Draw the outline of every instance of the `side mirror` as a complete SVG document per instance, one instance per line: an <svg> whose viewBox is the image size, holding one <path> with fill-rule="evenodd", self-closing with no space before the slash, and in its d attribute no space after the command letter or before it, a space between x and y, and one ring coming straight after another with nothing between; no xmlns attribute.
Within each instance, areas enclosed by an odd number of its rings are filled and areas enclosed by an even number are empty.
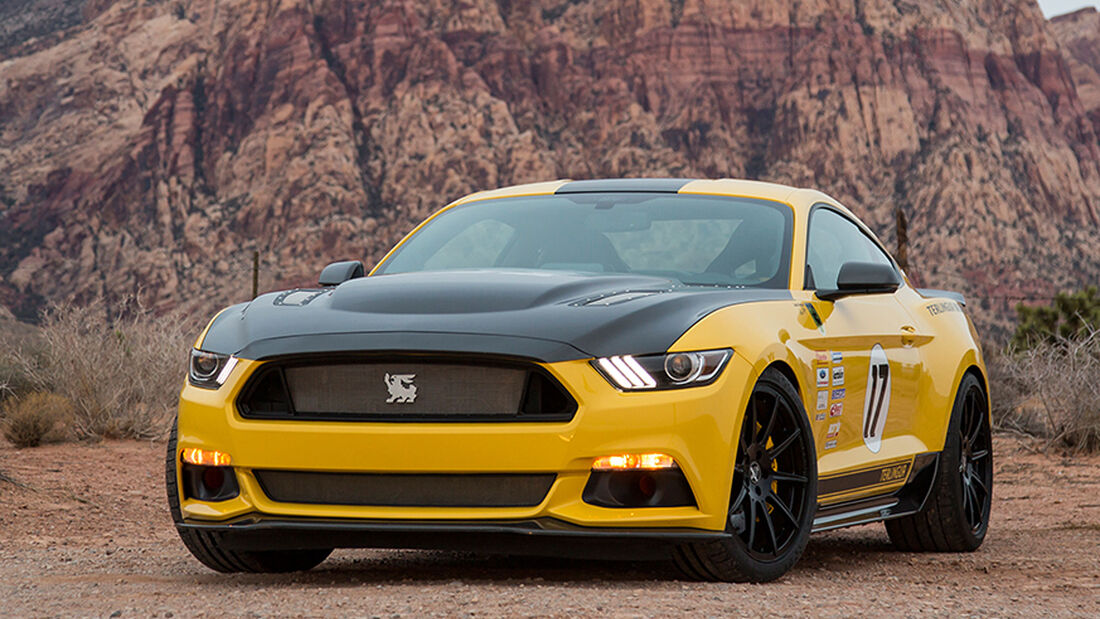
<svg viewBox="0 0 1100 619"><path fill-rule="evenodd" d="M336 286L346 281L364 276L365 272L362 262L357 261L349 261L335 262L328 265L322 270L319 279L319 285L324 286Z"/></svg>
<svg viewBox="0 0 1100 619"><path fill-rule="evenodd" d="M866 294L889 293L896 291L900 284L897 273L891 265L875 263L859 262L847 262L841 266L837 279L837 288L833 290L820 290L816 292L817 297L825 300L834 301L846 296Z"/></svg>

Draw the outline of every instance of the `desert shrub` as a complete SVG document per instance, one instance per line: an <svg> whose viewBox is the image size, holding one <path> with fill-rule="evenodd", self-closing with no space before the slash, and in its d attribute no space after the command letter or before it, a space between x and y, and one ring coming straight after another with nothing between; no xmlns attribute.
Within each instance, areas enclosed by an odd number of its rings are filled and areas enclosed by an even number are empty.
<svg viewBox="0 0 1100 619"><path fill-rule="evenodd" d="M1045 433L1043 425L1036 422L1032 414L1024 414L1022 406L1029 398L1031 388L1021 372L1015 349L999 344L985 344L983 348L990 393L992 418L995 427L1013 430L1032 435L1041 435Z"/></svg>
<svg viewBox="0 0 1100 619"><path fill-rule="evenodd" d="M72 401L75 411L72 425L78 437L109 437L152 438L163 434L186 372L186 353L198 329L195 320L178 313L158 316L132 302L111 306L101 300L85 305L55 305L43 313L40 328L41 351L36 355L20 352L17 356L21 368L38 389L58 393Z"/></svg>
<svg viewBox="0 0 1100 619"><path fill-rule="evenodd" d="M999 426L1047 438L1050 445L1083 452L1100 452L1100 331L1091 331L1084 337L1072 338L1057 337L1049 341L1039 342L1024 350L1011 350L986 360L994 406L994 420ZM998 403L998 398L1004 398L1004 403Z"/></svg>
<svg viewBox="0 0 1100 619"><path fill-rule="evenodd" d="M0 402L32 392L35 388L35 382L33 376L27 372L25 364L21 361L20 356L29 357L36 357L39 353L34 347L26 346L22 348L0 348ZM0 342L0 347L4 346L4 342Z"/></svg>
<svg viewBox="0 0 1100 619"><path fill-rule="evenodd" d="M1013 345L1020 351L1042 343L1055 343L1060 340L1071 340L1085 338L1092 332L1100 328L1100 295L1095 285L1073 293L1059 292L1050 305L1030 307L1022 304L1016 306L1019 322L1013 340Z"/></svg>
<svg viewBox="0 0 1100 619"><path fill-rule="evenodd" d="M42 443L64 440L68 433L68 425L73 418L75 412L72 402L60 395L43 392L34 392L21 397L8 399L0 409L0 429L7 440L18 447L35 447Z"/></svg>
<svg viewBox="0 0 1100 619"><path fill-rule="evenodd" d="M4 315L2 306L0 308L0 403L8 398L22 395L34 391L34 381L19 358L20 354L31 357L38 355L41 347L37 336L37 332L32 326L17 322L9 315Z"/></svg>

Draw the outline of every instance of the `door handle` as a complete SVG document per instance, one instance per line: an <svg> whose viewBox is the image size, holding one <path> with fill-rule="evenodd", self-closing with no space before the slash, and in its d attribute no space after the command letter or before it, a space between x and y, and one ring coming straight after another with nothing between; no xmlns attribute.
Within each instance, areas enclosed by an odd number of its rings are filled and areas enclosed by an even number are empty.
<svg viewBox="0 0 1100 619"><path fill-rule="evenodd" d="M901 338L902 345L908 348L914 345L916 338L916 327L909 325L904 325L899 328L902 331Z"/></svg>

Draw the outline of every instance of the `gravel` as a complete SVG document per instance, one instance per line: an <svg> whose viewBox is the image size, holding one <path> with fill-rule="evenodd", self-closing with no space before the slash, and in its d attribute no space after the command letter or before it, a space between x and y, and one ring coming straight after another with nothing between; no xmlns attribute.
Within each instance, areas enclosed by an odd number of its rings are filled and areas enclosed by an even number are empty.
<svg viewBox="0 0 1100 619"><path fill-rule="evenodd" d="M1036 454L1014 439L998 436L992 530L980 551L967 554L912 554L892 551L882 525L868 525L814 536L801 562L782 581L766 585L713 584L681 581L670 563L590 562L557 559L500 557L441 552L339 550L312 572L287 575L222 575L207 570L191 558L177 538L166 510L161 472L164 443L109 441L96 444L61 444L20 451L0 441L0 614L11 616L179 617L184 616L535 616L775 615L849 616L863 613L897 615L1100 616L1100 458Z"/></svg>

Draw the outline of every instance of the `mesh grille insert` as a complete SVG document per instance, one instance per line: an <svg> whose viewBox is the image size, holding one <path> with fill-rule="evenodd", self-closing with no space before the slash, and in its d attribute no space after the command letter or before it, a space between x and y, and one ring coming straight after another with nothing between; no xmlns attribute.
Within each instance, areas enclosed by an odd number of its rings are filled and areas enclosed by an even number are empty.
<svg viewBox="0 0 1100 619"><path fill-rule="evenodd" d="M457 363L450 360L402 358L384 361L377 358L275 361L266 364L250 378L238 401L238 408L242 416L249 418L354 421L556 421L571 419L577 403L548 373L537 366L517 363Z"/></svg>
<svg viewBox="0 0 1100 619"><path fill-rule="evenodd" d="M508 368L490 368L445 364L353 364L292 367L286 369L286 377L295 411L307 414L325 413L378 414L495 415L513 415L518 411L526 376L523 370Z"/></svg>
<svg viewBox="0 0 1100 619"><path fill-rule="evenodd" d="M542 502L556 478L555 474L388 474L331 473L267 470L254 470L253 473L267 496L277 502L315 504L371 506L476 507L526 507L535 506Z"/></svg>

